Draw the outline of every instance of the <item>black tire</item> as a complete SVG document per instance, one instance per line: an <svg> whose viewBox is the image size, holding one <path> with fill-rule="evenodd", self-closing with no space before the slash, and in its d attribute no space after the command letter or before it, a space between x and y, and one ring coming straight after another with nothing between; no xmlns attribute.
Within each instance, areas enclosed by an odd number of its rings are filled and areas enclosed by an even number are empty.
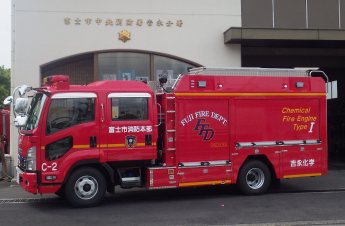
<svg viewBox="0 0 345 226"><path fill-rule="evenodd" d="M65 194L64 187L62 187L56 192L55 193L56 195L63 199L65 198Z"/></svg>
<svg viewBox="0 0 345 226"><path fill-rule="evenodd" d="M237 184L241 192L246 195L257 195L262 194L266 192L270 186L271 180L271 174L270 170L266 164L261 161L257 160L251 160L246 163L245 164L240 171Z"/></svg>
<svg viewBox="0 0 345 226"><path fill-rule="evenodd" d="M74 171L68 179L64 187L65 197L70 204L74 207L90 207L95 206L101 202L104 198L106 191L106 182L105 178L100 171L94 168L88 167L86 168L82 168Z"/></svg>

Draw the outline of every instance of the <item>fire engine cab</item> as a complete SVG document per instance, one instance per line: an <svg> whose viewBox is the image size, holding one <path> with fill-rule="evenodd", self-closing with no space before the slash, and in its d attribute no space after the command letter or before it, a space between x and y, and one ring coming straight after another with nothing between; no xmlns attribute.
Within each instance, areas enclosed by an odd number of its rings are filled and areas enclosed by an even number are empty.
<svg viewBox="0 0 345 226"><path fill-rule="evenodd" d="M117 184L123 188L142 187L150 189L177 188L195 186L237 184L242 193L251 195L265 193L272 182L281 179L318 176L325 175L327 171L326 94L325 80L321 76L324 72L292 69L217 69L197 68L186 74L180 76L172 87L166 87L160 79L160 85L153 83L147 84L137 81L99 81L86 85L70 85L68 76L56 75L47 77L41 88L17 87L19 98L9 97L6 102L13 102L15 114L15 122L20 132L19 139L17 177L18 182L26 191L36 194L55 193L65 198L74 206L81 207L94 206L102 201L107 191L113 193ZM28 92L33 97L29 105L27 97Z"/></svg>

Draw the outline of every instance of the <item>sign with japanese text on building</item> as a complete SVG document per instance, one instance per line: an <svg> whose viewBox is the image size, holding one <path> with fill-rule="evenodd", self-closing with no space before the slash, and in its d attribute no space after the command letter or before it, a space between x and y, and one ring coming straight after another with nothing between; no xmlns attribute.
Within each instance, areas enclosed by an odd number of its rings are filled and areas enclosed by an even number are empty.
<svg viewBox="0 0 345 226"><path fill-rule="evenodd" d="M67 25L76 25L80 26L83 25L89 26L93 25L100 26L107 26L112 27L110 26L125 27L166 27L170 28L171 27L176 27L181 28L183 25L183 20L179 19L169 19L165 20L161 19L154 19L150 18L146 19L138 18L102 18L98 17L94 18L90 17L65 17L64 20L64 24Z"/></svg>
<svg viewBox="0 0 345 226"><path fill-rule="evenodd" d="M183 25L183 20L179 19L165 19L167 20L159 19L154 19L150 18L146 19L138 18L108 18L94 17L96 18L90 17L64 17L64 24L67 26L103 26L107 27L130 28L141 28L145 27L149 28L153 27L164 28L162 27L169 28L175 27L180 29ZM122 30L118 32L118 39L124 43L131 40L131 32L127 30Z"/></svg>

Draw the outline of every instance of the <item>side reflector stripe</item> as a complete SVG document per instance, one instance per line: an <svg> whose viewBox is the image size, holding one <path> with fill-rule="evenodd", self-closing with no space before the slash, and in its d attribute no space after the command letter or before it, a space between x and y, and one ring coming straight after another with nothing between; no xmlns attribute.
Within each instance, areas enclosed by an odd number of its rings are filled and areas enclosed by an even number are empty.
<svg viewBox="0 0 345 226"><path fill-rule="evenodd" d="M293 178L309 177L320 176L323 174L319 173L315 173L313 174L303 174L291 175L287 175L283 177L284 179Z"/></svg>
<svg viewBox="0 0 345 226"><path fill-rule="evenodd" d="M200 182L196 182L180 183L179 186L180 187L198 186L213 185L226 184L230 184L231 182L231 180L219 180L215 181L210 181Z"/></svg>

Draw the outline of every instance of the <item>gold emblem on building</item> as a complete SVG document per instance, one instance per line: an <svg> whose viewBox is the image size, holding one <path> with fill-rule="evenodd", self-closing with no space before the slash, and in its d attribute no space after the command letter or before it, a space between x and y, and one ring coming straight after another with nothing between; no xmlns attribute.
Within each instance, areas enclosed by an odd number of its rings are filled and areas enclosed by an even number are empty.
<svg viewBox="0 0 345 226"><path fill-rule="evenodd" d="M130 40L131 40L131 34L130 32L126 30L121 30L123 31L119 32L119 37L118 39L125 43L126 42Z"/></svg>

